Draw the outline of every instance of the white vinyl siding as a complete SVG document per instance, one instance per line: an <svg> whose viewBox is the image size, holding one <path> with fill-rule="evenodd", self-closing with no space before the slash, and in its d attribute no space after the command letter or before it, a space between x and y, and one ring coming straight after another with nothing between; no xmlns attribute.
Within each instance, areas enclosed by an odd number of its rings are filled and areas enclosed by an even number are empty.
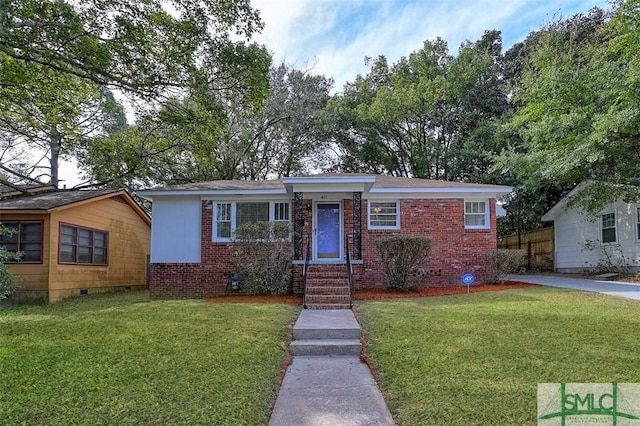
<svg viewBox="0 0 640 426"><path fill-rule="evenodd" d="M636 207L636 240L640 242L640 207Z"/></svg>
<svg viewBox="0 0 640 426"><path fill-rule="evenodd" d="M368 229L400 229L400 206L398 201L385 202L369 201L368 204Z"/></svg>
<svg viewBox="0 0 640 426"><path fill-rule="evenodd" d="M638 229L638 204L629 204L621 202L615 202L594 218L576 208L568 208L562 213L557 216L554 222L555 236L555 269L560 272L582 272L591 269L604 259L603 249L608 249L612 253L622 253L629 264L634 267L640 266L640 244L636 237ZM615 243L603 243L603 236L602 217L613 213L615 220ZM611 218L606 220L610 223ZM609 247L612 244L616 247Z"/></svg>
<svg viewBox="0 0 640 426"><path fill-rule="evenodd" d="M238 227L245 223L266 222L290 222L290 202L262 202L258 201L246 202L227 201L229 202L215 202L215 217L213 229L213 241L219 242L223 242L231 241L233 234Z"/></svg>
<svg viewBox="0 0 640 426"><path fill-rule="evenodd" d="M465 201L465 229L486 229L490 226L488 201Z"/></svg>

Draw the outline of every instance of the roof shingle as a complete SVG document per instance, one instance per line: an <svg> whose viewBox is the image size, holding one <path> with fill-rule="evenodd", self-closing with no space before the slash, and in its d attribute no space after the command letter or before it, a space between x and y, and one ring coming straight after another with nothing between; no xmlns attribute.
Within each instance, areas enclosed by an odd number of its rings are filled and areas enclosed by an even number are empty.
<svg viewBox="0 0 640 426"><path fill-rule="evenodd" d="M17 195L0 200L0 210L46 210L98 197L112 193L118 192L118 191L102 189L103 190L60 190L38 193L31 195Z"/></svg>

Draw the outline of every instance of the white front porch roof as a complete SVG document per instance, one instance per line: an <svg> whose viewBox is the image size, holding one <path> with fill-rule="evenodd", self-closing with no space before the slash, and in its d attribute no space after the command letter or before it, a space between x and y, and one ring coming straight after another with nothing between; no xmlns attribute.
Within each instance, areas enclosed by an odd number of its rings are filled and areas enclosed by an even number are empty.
<svg viewBox="0 0 640 426"><path fill-rule="evenodd" d="M350 192L369 192L376 181L376 177L371 175L328 175L323 175L299 177L288 177L282 178L282 182L288 193L301 192L305 193Z"/></svg>

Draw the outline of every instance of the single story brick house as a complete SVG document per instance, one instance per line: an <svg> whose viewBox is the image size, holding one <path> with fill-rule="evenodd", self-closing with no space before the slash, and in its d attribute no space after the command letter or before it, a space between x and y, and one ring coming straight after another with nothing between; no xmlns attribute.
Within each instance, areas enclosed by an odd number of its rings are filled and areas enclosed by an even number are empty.
<svg viewBox="0 0 640 426"><path fill-rule="evenodd" d="M245 221L283 221L292 224L291 255L294 266L293 287L295 293L302 293L306 257L309 269L329 267L345 270L348 246L353 280L353 289L381 286L383 278L379 255L375 246L376 239L399 234L428 236L433 242L426 272L430 285L446 285L459 284L464 273L474 273L479 283L485 278L486 252L497 247L496 218L496 199L511 192L511 187L363 174L321 174L263 181L217 181L178 185L140 191L137 195L153 201L151 241L150 289L153 297L201 297L225 292L233 272L228 261L229 249L236 226Z"/></svg>
<svg viewBox="0 0 640 426"><path fill-rule="evenodd" d="M147 261L150 247L151 218L125 190L59 190L54 187L23 186L18 190L2 186L0 190L0 224L14 230L14 234L0 236L0 244L10 251L23 253L22 259L16 262L7 263L7 268L16 275L22 288L14 296L18 299L38 299L53 302L76 295L147 287Z"/></svg>

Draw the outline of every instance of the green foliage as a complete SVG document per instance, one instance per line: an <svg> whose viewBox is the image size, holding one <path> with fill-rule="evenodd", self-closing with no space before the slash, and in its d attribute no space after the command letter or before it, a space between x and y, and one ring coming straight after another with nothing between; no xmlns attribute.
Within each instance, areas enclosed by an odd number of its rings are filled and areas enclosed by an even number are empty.
<svg viewBox="0 0 640 426"><path fill-rule="evenodd" d="M222 146L215 143L222 138L226 120L217 105L204 105L192 99L179 100L170 98L160 110L148 112L138 120L136 124L110 136L98 138L84 144L78 152L79 164L85 172L85 178L101 182L108 182L110 186L123 187L133 189L161 184L175 184L218 179L222 177L219 171L226 157Z"/></svg>
<svg viewBox="0 0 640 426"><path fill-rule="evenodd" d="M541 219L543 215L553 207L556 203L562 199L566 192L552 185L529 188L522 185L515 185L513 193L501 200L504 202L504 207L508 212L506 216L498 218L498 236L506 236L515 234L520 235L529 231L543 227ZM505 184L511 183L506 180Z"/></svg>
<svg viewBox="0 0 640 426"><path fill-rule="evenodd" d="M186 98L169 100L160 110L150 112L141 117L135 125L116 135L92 141L83 147L80 163L87 172L87 178L133 189L161 184L175 184L222 179L263 179L307 172L326 163L328 138L320 131L320 120L329 95L331 80L307 74L283 65L271 69L269 75L271 86L268 97L260 108L249 106L232 91L218 91L206 97L192 95ZM266 74L270 63L266 61L260 65Z"/></svg>
<svg viewBox="0 0 640 426"><path fill-rule="evenodd" d="M80 78L97 85L106 86L147 97L155 97L172 88L218 88L236 84L246 88L257 88L250 62L252 58L243 42L233 42L230 38L231 31L247 39L262 27L257 11L253 10L246 0L227 1L205 0L194 2L174 1L170 12L160 0L139 1L129 0L94 0L82 2L43 0L26 0L17 2L5 2L3 12L0 16L0 52L28 66L45 67L59 73Z"/></svg>
<svg viewBox="0 0 640 426"><path fill-rule="evenodd" d="M241 291L253 294L284 294L291 291L293 258L290 237L290 224L283 222L246 222L236 228L232 243L228 247L230 254L230 262L240 279Z"/></svg>
<svg viewBox="0 0 640 426"><path fill-rule="evenodd" d="M325 108L330 98L329 93L333 85L333 81L323 76L313 75L308 72L295 69L283 63L271 69L270 74L271 89L270 94L261 113L251 119L259 123L266 123L270 126L255 126L260 130L256 135L249 160L241 168L241 176L253 179L263 179L269 176L281 177L312 173L316 170L326 168L331 161L329 143L331 136L325 130L326 118Z"/></svg>
<svg viewBox="0 0 640 426"><path fill-rule="evenodd" d="M3 424L69 425L73 424L170 425L267 425L276 393L275 383L285 355L287 326L294 321L299 311L298 307L283 304L211 303L204 301L150 301L148 292L100 294L71 299L54 305L0 308L0 411Z"/></svg>
<svg viewBox="0 0 640 426"><path fill-rule="evenodd" d="M17 282L16 278L7 268L5 264L6 260L7 260L5 254L0 250L0 300L6 299L12 296L15 292L21 288L21 287Z"/></svg>
<svg viewBox="0 0 640 426"><path fill-rule="evenodd" d="M335 98L331 104L331 112L335 124L334 133L342 158L340 168L347 171L381 173L422 178L475 181L490 180L487 176L493 163L493 156L502 149L496 142L496 121L506 110L508 105L505 87L501 79L501 37L498 31L487 31L479 41L463 43L457 57L450 56L445 40L425 41L423 47L389 67L384 56L370 61L370 73L346 86L343 94Z"/></svg>
<svg viewBox="0 0 640 426"><path fill-rule="evenodd" d="M28 65L10 58L0 51L0 74L7 75L17 74L20 78L14 78L15 85L0 86L0 132L5 163L2 169L11 173L17 170L13 175L25 180L22 175L30 175L37 181L43 181L46 176L52 185L58 186L58 167L60 159L70 159L81 146L99 137L112 133L127 124L122 108L115 100L111 92L105 88L97 86L72 75L64 74L41 65ZM16 159L26 160L29 165L26 171L20 174ZM31 158L20 158L21 152L30 152Z"/></svg>
<svg viewBox="0 0 640 426"><path fill-rule="evenodd" d="M245 42L262 27L257 11L250 7L248 0L182 2L115 0L92 0L83 2L26 0L17 2L5 2L0 18L0 73L3 77L0 86L0 139L4 155L2 169L14 175L13 179L42 181L48 175L53 186L58 184L57 171L59 159L79 158L82 167L88 168L87 179L99 179L99 184L114 186L126 182L132 187L137 180L151 181L165 170L157 170L143 161L178 146L183 142L153 134L152 150L145 150L146 138L155 127L142 125L130 142L131 132L113 135L125 125L123 111L110 94L110 89L115 89L136 101L146 101L145 109L153 119L163 104L175 94L187 94L213 112L232 99L239 108L258 110L269 90L267 73L271 58L264 46ZM202 156L206 149L186 153L188 160ZM206 126L194 136L211 136ZM23 152L35 153L43 158L24 158ZM160 161L166 164L180 157L179 153L169 160L163 157ZM191 129L185 124L181 133L186 136ZM241 37L237 42L232 39L231 33ZM222 132L218 124L213 137ZM50 172L41 173L41 168L49 168ZM142 124L150 118L139 117ZM221 117L213 113L213 122ZM124 141L124 148L117 146Z"/></svg>
<svg viewBox="0 0 640 426"><path fill-rule="evenodd" d="M431 245L431 241L428 237L412 236L398 236L383 238L375 240L376 247L380 255L384 274L384 284L385 288L399 291L408 291L414 289L423 284L426 277L417 269L424 264L430 253Z"/></svg>
<svg viewBox="0 0 640 426"><path fill-rule="evenodd" d="M526 254L523 250L503 249L497 249L486 252L487 263L486 274L486 282L491 283L497 283L503 280L507 274L517 274L523 271L526 264Z"/></svg>
<svg viewBox="0 0 640 426"><path fill-rule="evenodd" d="M20 259L23 253L18 252L9 252L2 246L0 246L0 300L7 299L22 287L17 282L15 275L8 270L5 263L11 261L16 261ZM14 229L10 229L4 226L0 222L0 235L10 235L16 232Z"/></svg>
<svg viewBox="0 0 640 426"><path fill-rule="evenodd" d="M587 15L579 15L552 23L538 34L536 49L531 49L529 66L523 74L522 84L515 97L518 109L509 121L509 130L519 133L522 143L503 153L499 166L513 171L527 188L532 189L552 185L566 191L587 180L596 181L596 185L588 187L574 199L574 204L593 212L618 199L636 199L640 192L638 181L640 174L640 109L637 100L640 95L640 63L635 53L640 49L640 39L634 35L640 23L639 2L635 0L616 4L609 20L602 10L594 9Z"/></svg>
<svg viewBox="0 0 640 426"><path fill-rule="evenodd" d="M357 303L359 318L366 333L367 352L380 374L380 385L389 402L390 409L397 423L403 425L536 425L537 383L577 382L582 383L609 383L613 381L635 383L640 381L640 340L640 320L637 301L597 294L545 287L532 287L524 289L405 300L388 300Z"/></svg>

